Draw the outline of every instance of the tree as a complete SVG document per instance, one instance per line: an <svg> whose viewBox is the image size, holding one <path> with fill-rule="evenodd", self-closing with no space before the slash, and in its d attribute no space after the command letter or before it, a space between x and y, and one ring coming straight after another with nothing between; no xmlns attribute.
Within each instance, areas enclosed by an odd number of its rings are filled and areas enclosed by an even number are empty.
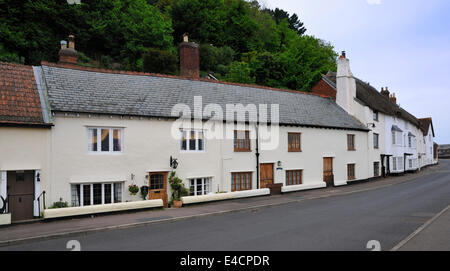
<svg viewBox="0 0 450 271"><path fill-rule="evenodd" d="M285 68L285 72L283 76L283 85L291 89L295 89L305 91L310 91L313 85L320 80L322 74L323 74L330 70L336 70L336 63L335 61L337 54L331 45L320 40L312 36L304 36L300 37L296 37L295 40L291 41L289 46L280 56Z"/></svg>
<svg viewBox="0 0 450 271"><path fill-rule="evenodd" d="M289 24L289 28L297 32L297 34L301 36L305 33L307 29L304 26L303 22L300 21L297 15L298 14L289 15L289 13L281 9L277 8L273 9L275 10L268 9L264 9L263 12L270 14L274 19L277 24L280 24L283 20L287 20L288 24Z"/></svg>
<svg viewBox="0 0 450 271"><path fill-rule="evenodd" d="M285 72L283 64L278 56L267 52L263 52L251 60L250 65L252 72L250 73L254 75L256 84L274 87L284 87L282 79Z"/></svg>
<svg viewBox="0 0 450 271"><path fill-rule="evenodd" d="M223 65L227 66L233 61L235 53L234 50L227 46L221 47L219 48L209 44L202 44L200 47L200 66L201 70L208 72L217 72L219 68L219 65Z"/></svg>
<svg viewBox="0 0 450 271"><path fill-rule="evenodd" d="M188 33L190 39L194 40L200 43L214 44L222 47L223 32L225 27L225 8L223 0L174 0L170 12L173 23L175 43L181 42L183 33Z"/></svg>
<svg viewBox="0 0 450 271"><path fill-rule="evenodd" d="M251 70L248 63L244 62L234 62L230 64L228 72L224 78L225 81L251 84L256 83L254 79L251 75Z"/></svg>
<svg viewBox="0 0 450 271"><path fill-rule="evenodd" d="M143 57L143 70L146 72L156 73L169 74L175 74L177 70L177 56L173 53L169 51L153 48L147 50Z"/></svg>

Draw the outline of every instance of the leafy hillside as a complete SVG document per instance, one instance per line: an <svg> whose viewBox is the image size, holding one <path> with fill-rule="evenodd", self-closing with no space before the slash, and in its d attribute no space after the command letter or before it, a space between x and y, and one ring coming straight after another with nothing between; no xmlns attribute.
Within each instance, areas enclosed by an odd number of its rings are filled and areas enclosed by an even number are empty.
<svg viewBox="0 0 450 271"><path fill-rule="evenodd" d="M80 5L68 5L66 1L56 0L0 0L0 60L19 62L38 65L42 59L57 62L60 40L66 39L69 33L75 34L80 65L86 65L117 69L123 69L174 74L178 74L178 46L184 33L189 33L189 39L200 44L201 73L212 73L220 79L234 82L253 83L275 87L303 90L308 90L320 78L320 74L336 68L335 60L337 56L331 45L305 33L306 29L295 13L291 15L280 9L271 10L262 8L257 1L231 0L102 0L91 1L82 0Z"/></svg>

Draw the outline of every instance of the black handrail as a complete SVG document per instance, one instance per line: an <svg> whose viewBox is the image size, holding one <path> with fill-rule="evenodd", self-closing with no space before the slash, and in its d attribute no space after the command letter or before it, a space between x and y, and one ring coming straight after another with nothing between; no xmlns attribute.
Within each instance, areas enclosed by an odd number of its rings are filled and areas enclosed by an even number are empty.
<svg viewBox="0 0 450 271"><path fill-rule="evenodd" d="M0 197L0 198L2 202L2 208L0 210L0 214L6 213L4 214L8 213L8 208L9 210L8 205L9 205L8 202L8 197L7 195L6 199L1 196Z"/></svg>
<svg viewBox="0 0 450 271"><path fill-rule="evenodd" d="M45 203L45 197L46 191L44 190L38 197L37 199L38 203L38 214L40 218L41 214L41 211L40 204L41 206L40 202L41 196L43 199L43 210L47 209L46 208Z"/></svg>

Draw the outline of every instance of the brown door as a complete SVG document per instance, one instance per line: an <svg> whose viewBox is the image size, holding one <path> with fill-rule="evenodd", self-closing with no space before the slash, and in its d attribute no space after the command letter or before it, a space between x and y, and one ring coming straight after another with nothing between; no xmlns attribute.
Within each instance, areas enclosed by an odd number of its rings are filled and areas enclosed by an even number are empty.
<svg viewBox="0 0 450 271"><path fill-rule="evenodd" d="M323 177L324 181L327 185L328 186L333 186L334 181L333 168L333 158L323 158L323 172L324 176Z"/></svg>
<svg viewBox="0 0 450 271"><path fill-rule="evenodd" d="M164 203L164 207L166 208L168 207L167 186L167 172L156 172L154 173L150 173L149 176L149 199L162 199Z"/></svg>
<svg viewBox="0 0 450 271"><path fill-rule="evenodd" d="M33 212L34 190L34 171L8 171L7 174L7 188L9 204L9 210L11 214L11 220L14 221L26 220L33 219Z"/></svg>
<svg viewBox="0 0 450 271"><path fill-rule="evenodd" d="M274 164L272 163L268 164L260 164L260 188L269 188L269 184L270 185L274 183Z"/></svg>

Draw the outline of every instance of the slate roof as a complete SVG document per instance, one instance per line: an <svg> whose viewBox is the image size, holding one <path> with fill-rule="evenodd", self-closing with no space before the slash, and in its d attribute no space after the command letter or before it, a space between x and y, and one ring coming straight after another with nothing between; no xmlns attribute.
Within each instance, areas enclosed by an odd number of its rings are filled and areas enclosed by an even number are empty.
<svg viewBox="0 0 450 271"><path fill-rule="evenodd" d="M33 67L24 65L10 63L0 62L0 125L47 125L44 120L43 115L39 92L36 83L33 70Z"/></svg>
<svg viewBox="0 0 450 271"><path fill-rule="evenodd" d="M132 72L114 71L46 63L42 63L42 70L46 83L48 96L52 111L107 114L158 117L171 117L171 109L175 104L183 103L193 108L194 96L202 96L203 107L210 103L220 105L225 112L226 104L241 104L245 106L249 104L279 104L280 124L345 129L367 131L369 130L355 118L349 115L332 100L313 94L282 90L276 90L265 87L260 87L221 82L214 82L207 80L195 80L171 76L165 76Z"/></svg>
<svg viewBox="0 0 450 271"><path fill-rule="evenodd" d="M371 108L379 112L389 115L398 117L403 119L412 123L418 127L420 127L420 123L418 119L414 116L396 104L390 101L388 97L384 96L379 92L372 86L365 82L355 77L356 81L356 97L367 105ZM336 73L331 71L327 73L327 75L323 76L327 82L331 82L336 86Z"/></svg>

